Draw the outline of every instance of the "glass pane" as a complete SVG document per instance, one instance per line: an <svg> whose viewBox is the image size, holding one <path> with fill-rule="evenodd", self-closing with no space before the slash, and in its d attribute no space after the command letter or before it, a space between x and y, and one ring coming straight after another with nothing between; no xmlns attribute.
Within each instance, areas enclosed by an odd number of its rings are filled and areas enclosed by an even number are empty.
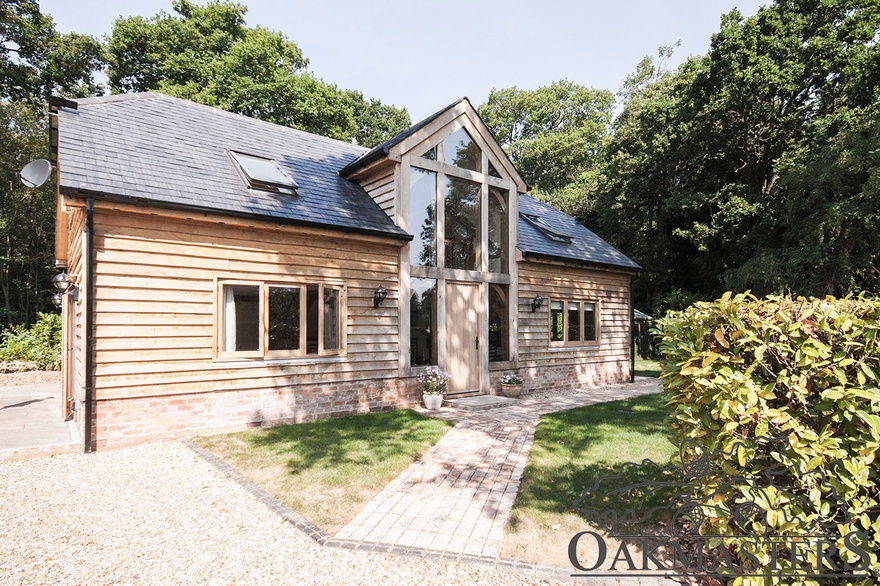
<svg viewBox="0 0 880 586"><path fill-rule="evenodd" d="M224 316L223 351L228 352L259 351L260 324L260 287L248 285L224 285L223 290Z"/></svg>
<svg viewBox="0 0 880 586"><path fill-rule="evenodd" d="M481 151L463 127L445 139L443 143L444 147L444 163L462 168L480 172L481 158Z"/></svg>
<svg viewBox="0 0 880 586"><path fill-rule="evenodd" d="M489 187L488 219L488 243L489 271L496 273L508 273L508 228L509 218L507 196L508 192L495 187Z"/></svg>
<svg viewBox="0 0 880 586"><path fill-rule="evenodd" d="M579 303L575 302L568 302L568 332L567 341L572 342L581 340L580 312Z"/></svg>
<svg viewBox="0 0 880 586"><path fill-rule="evenodd" d="M445 268L472 270L479 270L480 214L479 204L481 184L447 176L445 192Z"/></svg>
<svg viewBox="0 0 880 586"><path fill-rule="evenodd" d="M489 175L497 178L501 178L500 174L492 164L490 161L488 164L488 173Z"/></svg>
<svg viewBox="0 0 880 586"><path fill-rule="evenodd" d="M552 301L550 304L550 340L556 342L564 341L563 320L563 303L560 301Z"/></svg>
<svg viewBox="0 0 880 586"><path fill-rule="evenodd" d="M300 306L301 294L299 288L269 287L269 350L298 350L300 346Z"/></svg>
<svg viewBox="0 0 880 586"><path fill-rule="evenodd" d="M306 287L306 315L307 319L306 330L306 350L307 354L317 354L319 350L319 293L317 285L310 285Z"/></svg>
<svg viewBox="0 0 880 586"><path fill-rule="evenodd" d="M509 360L508 297L508 286L492 284L489 290L489 346L488 350L490 362L503 361Z"/></svg>
<svg viewBox="0 0 880 586"><path fill-rule="evenodd" d="M334 350L339 348L339 290L325 287L324 292L323 341L323 350Z"/></svg>
<svg viewBox="0 0 880 586"><path fill-rule="evenodd" d="M584 309L583 308L584 319L584 341L593 341L597 340L597 317L594 303L583 303Z"/></svg>
<svg viewBox="0 0 880 586"><path fill-rule="evenodd" d="M437 148L438 147L434 146L423 154L422 153L421 157L424 158L431 160L436 160L437 156Z"/></svg>
<svg viewBox="0 0 880 586"><path fill-rule="evenodd" d="M410 305L410 342L411 366L432 365L437 364L436 353L436 279L430 279L412 278L411 282Z"/></svg>
<svg viewBox="0 0 880 586"><path fill-rule="evenodd" d="M410 230L414 237L410 244L410 265L436 266L435 225L435 209L436 173L416 168L410 167Z"/></svg>

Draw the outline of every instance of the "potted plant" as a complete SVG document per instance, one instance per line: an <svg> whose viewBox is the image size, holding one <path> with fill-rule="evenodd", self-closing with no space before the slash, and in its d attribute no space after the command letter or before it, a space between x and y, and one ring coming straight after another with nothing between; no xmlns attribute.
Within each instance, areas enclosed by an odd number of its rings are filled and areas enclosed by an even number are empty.
<svg viewBox="0 0 880 586"><path fill-rule="evenodd" d="M502 394L507 397L518 397L521 395L523 387L523 379L515 375L510 374L504 375L501 379L502 389Z"/></svg>
<svg viewBox="0 0 880 586"><path fill-rule="evenodd" d="M426 408L430 410L434 410L439 409L442 405L446 391L446 385L451 377L448 373L436 367L428 367L425 371L418 375L418 379L422 386L423 392L422 398Z"/></svg>

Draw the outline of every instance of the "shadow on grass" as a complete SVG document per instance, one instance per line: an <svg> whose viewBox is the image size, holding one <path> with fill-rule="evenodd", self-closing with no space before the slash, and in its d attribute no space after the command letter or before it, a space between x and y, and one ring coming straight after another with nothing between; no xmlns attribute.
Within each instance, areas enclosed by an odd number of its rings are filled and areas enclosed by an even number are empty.
<svg viewBox="0 0 880 586"><path fill-rule="evenodd" d="M252 447L267 449L276 454L288 456L287 466L290 474L296 474L311 469L323 469L341 474L348 470L364 467L382 467L395 459L415 453L416 455L435 442L452 424L448 422L423 416L411 410L399 410L382 413L372 413L368 415L358 415L287 425L276 425L244 437ZM423 448L414 452L413 445Z"/></svg>
<svg viewBox="0 0 880 586"><path fill-rule="evenodd" d="M682 479L681 472L670 463L677 450L669 438L668 410L661 395L649 395L631 399L600 404L547 415L542 418L535 435L535 442L516 506L537 511L560 514L572 511L578 500L578 513L594 527L616 533L653 534L667 526L675 509L676 482ZM641 465L648 458L653 464Z"/></svg>

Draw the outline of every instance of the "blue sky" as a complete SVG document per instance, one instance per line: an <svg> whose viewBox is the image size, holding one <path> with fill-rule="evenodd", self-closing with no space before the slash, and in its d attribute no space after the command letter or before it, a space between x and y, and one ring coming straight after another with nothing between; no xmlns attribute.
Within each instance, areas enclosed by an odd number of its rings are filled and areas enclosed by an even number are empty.
<svg viewBox="0 0 880 586"><path fill-rule="evenodd" d="M670 65L708 50L711 35L718 30L721 16L736 7L746 16L753 15L767 0L507 0L446 0L434 2L377 0L239 0L248 7L246 23L280 31L299 45L317 76L342 87L358 89L366 95L408 109L415 122L465 95L476 105L485 101L492 88L517 87L530 90L563 78L588 86L616 91L643 56L656 54L658 47L682 41ZM130 15L152 16L161 10L172 12L171 0L39 0L42 11L51 15L60 31L109 36L115 18Z"/></svg>

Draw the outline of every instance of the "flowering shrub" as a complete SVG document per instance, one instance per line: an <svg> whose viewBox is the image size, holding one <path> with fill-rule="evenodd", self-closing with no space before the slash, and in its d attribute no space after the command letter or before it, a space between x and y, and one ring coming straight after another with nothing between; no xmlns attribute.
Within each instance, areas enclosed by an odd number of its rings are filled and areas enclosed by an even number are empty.
<svg viewBox="0 0 880 586"><path fill-rule="evenodd" d="M424 393L445 393L447 383L451 377L448 373L436 367L428 367L424 372L418 375L418 380L422 385Z"/></svg>
<svg viewBox="0 0 880 586"><path fill-rule="evenodd" d="M523 384L523 379L518 376L514 375L504 375L501 379L501 384L515 385L519 385Z"/></svg>

